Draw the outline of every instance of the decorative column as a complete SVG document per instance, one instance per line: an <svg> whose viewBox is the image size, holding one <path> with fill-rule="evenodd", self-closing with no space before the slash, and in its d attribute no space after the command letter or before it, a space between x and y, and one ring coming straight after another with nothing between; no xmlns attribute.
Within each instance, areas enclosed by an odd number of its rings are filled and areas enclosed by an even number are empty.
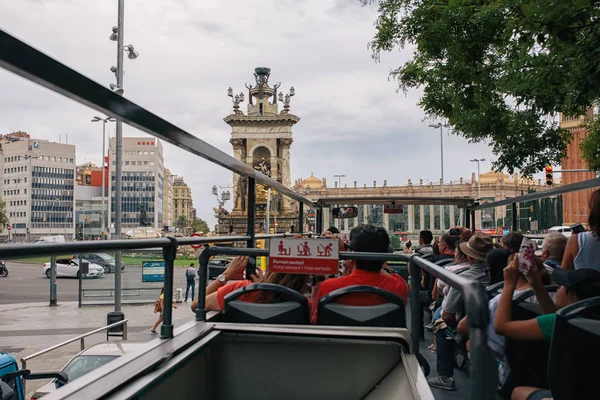
<svg viewBox="0 0 600 400"><path fill-rule="evenodd" d="M450 225L448 228L455 226L455 206L453 205L451 206L450 207Z"/></svg>
<svg viewBox="0 0 600 400"><path fill-rule="evenodd" d="M420 231L425 230L425 209L424 205L420 205Z"/></svg>
<svg viewBox="0 0 600 400"><path fill-rule="evenodd" d="M285 138L280 140L282 152L281 157L281 173L282 185L289 188L291 187L290 164L290 149L293 139L289 138ZM290 199L284 196L282 200L282 204L283 212L290 212ZM273 165L270 167L273 168Z"/></svg>
<svg viewBox="0 0 600 400"><path fill-rule="evenodd" d="M358 213L357 211L357 215L354 219L354 227L358 226L359 225L360 225L358 217ZM359 205L353 205L358 208L356 209L358 210Z"/></svg>
<svg viewBox="0 0 600 400"><path fill-rule="evenodd" d="M242 212L242 198L241 191L240 176L237 174L233 174L233 189L234 197L233 206L234 204L233 211ZM244 143L242 139L230 139L230 142L233 148L234 152L234 159L242 161L241 156L243 145Z"/></svg>
<svg viewBox="0 0 600 400"><path fill-rule="evenodd" d="M363 224L368 224L368 205L364 204L363 207Z"/></svg>
<svg viewBox="0 0 600 400"><path fill-rule="evenodd" d="M415 212L414 205L408 205L408 232L414 232L415 226L414 228L415 216Z"/></svg>
<svg viewBox="0 0 600 400"><path fill-rule="evenodd" d="M459 208L459 218L460 222L459 224L460 226L464 226L465 221L464 218L464 208Z"/></svg>
<svg viewBox="0 0 600 400"><path fill-rule="evenodd" d="M324 207L322 208L323 222L323 231L324 231L330 228L330 208L328 207ZM318 234L321 234L323 232L318 232Z"/></svg>
<svg viewBox="0 0 600 400"><path fill-rule="evenodd" d="M385 213L384 212L383 219L383 226L385 230L389 232L390 231L389 222L389 214Z"/></svg>
<svg viewBox="0 0 600 400"><path fill-rule="evenodd" d="M433 205L431 205L429 206L430 214L430 225L429 229L432 233L435 229L435 210Z"/></svg>

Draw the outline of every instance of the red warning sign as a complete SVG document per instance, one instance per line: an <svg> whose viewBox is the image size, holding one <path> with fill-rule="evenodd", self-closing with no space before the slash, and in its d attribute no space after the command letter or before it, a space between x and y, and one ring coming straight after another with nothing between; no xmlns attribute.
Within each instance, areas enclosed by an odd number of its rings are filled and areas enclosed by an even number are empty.
<svg viewBox="0 0 600 400"><path fill-rule="evenodd" d="M337 274L338 270L339 250L339 244L338 240L324 239L287 239L283 238L279 239L274 238L270 240L269 259L269 272L274 272L322 275Z"/></svg>

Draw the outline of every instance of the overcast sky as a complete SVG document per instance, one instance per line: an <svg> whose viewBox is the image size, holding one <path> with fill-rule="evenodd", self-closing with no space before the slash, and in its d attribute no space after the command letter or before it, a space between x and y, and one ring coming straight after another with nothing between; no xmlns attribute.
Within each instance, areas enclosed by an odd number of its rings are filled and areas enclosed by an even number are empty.
<svg viewBox="0 0 600 400"><path fill-rule="evenodd" d="M231 100L225 95L230 85L237 94L254 80L253 71L256 66L271 67L271 82L281 82L284 92L292 85L297 90L290 111L302 119L294 128L294 142L291 149L292 180L314 174L334 185L334 174L346 174L342 184L382 182L386 179L389 185L407 184L408 179L440 180L440 136L423 121L425 116L418 106L420 92L396 93L397 85L388 79L389 72L410 57L410 49L383 54L380 63L374 62L366 46L375 33L376 7L362 7L359 0L235 0L205 2L189 0L127 0L125 10L125 44L132 43L141 55L136 61L125 59L124 96L231 155L230 128L222 119L231 112ZM115 80L109 66L116 64L116 43L109 40L112 26L117 25L117 0L0 0L0 28L106 86ZM77 163L101 161L102 127L89 121L98 113L0 69L0 133L26 131L36 138L58 141L59 135L77 146ZM163 142L165 164L174 174L183 176L192 189L194 204L200 217L214 225L213 207L217 204L210 187L231 185L231 173ZM473 158L494 159L486 144L470 144L462 138L444 134L445 180L469 179L477 166L468 161ZM146 136L135 129L124 126L125 136ZM489 162L482 163L482 172L489 170Z"/></svg>

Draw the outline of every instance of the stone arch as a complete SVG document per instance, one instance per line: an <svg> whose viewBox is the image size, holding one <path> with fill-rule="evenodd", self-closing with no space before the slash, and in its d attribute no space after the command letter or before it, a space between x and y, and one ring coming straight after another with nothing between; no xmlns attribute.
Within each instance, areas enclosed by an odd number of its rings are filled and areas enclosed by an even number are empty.
<svg viewBox="0 0 600 400"><path fill-rule="evenodd" d="M271 147L271 146L265 143L258 143L260 144L255 144L249 151L247 155L249 157L255 158L254 157L254 152L258 149L262 147L262 148L266 148L269 152L268 157L274 157L276 153L274 151ZM266 156L265 159L267 158Z"/></svg>
<svg viewBox="0 0 600 400"><path fill-rule="evenodd" d="M270 176L271 172L271 155L273 154L269 148L265 146L258 145L253 147L251 154L252 160L252 167L260 170L264 173Z"/></svg>

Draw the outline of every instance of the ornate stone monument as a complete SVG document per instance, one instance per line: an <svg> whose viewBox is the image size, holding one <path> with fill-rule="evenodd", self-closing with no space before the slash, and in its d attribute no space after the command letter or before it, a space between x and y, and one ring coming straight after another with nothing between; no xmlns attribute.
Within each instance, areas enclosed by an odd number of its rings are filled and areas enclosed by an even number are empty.
<svg viewBox="0 0 600 400"><path fill-rule="evenodd" d="M232 87L227 91L233 102L233 113L223 119L232 129L230 142L232 145L235 158L249 165L287 187L291 187L290 164L290 149L292 142L292 127L301 119L289 112L291 99L296 93L292 86L287 94L278 91L281 83L269 84L270 68L259 67L254 70L255 84L246 84L248 96L247 115L240 110L240 103L245 102L245 93L233 94ZM227 234L231 231L241 234L246 233L247 199L247 181L234 174L233 181L233 211L226 216L220 214L216 215L219 221L219 234ZM297 213L290 210L290 200L272 192L270 212L271 227L275 226L275 216L277 223L276 232L286 232L296 225ZM256 184L256 232L264 232L268 189L262 185ZM278 101L283 104L283 110L279 112Z"/></svg>

